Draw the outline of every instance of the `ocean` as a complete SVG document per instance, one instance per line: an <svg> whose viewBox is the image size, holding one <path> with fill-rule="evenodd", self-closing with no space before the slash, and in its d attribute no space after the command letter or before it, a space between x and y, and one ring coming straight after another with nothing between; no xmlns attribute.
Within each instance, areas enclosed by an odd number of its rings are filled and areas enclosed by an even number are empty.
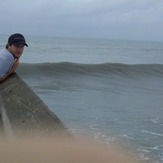
<svg viewBox="0 0 163 163"><path fill-rule="evenodd" d="M28 36L26 39L29 47L25 49L20 61L20 65L16 71L19 75L36 93L46 104L52 112L58 116L72 134L77 135L86 135L98 142L106 144L123 144L128 151L135 151L138 160L142 160L146 162L157 163L163 163L163 42L149 41L110 40L104 39L55 38L51 37L40 37ZM4 36L0 38L0 48L4 48L7 38Z"/></svg>

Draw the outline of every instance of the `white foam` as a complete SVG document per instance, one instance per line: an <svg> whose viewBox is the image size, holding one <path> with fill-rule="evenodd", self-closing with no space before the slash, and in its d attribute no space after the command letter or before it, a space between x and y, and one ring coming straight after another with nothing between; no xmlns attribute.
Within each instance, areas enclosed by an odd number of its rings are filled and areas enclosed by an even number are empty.
<svg viewBox="0 0 163 163"><path fill-rule="evenodd" d="M157 133L145 130L141 130L142 133L145 133L157 136L163 137L163 134L159 133Z"/></svg>

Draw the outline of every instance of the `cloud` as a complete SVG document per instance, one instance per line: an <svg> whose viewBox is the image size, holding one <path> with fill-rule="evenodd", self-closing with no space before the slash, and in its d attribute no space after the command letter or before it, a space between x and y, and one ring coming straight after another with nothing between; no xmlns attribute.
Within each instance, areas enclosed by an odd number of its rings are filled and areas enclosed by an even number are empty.
<svg viewBox="0 0 163 163"><path fill-rule="evenodd" d="M1 3L0 9L1 19L0 17L1 24L0 31L5 32L19 30L29 34L38 34L63 36L82 37L111 37L116 38L120 37L132 39L151 39L150 38L148 34L152 32L155 38L151 38L152 39L161 39L163 26L162 20L161 16L163 15L163 0L139 0L135 1L125 0L111 0L113 1L99 0L40 0L34 1L28 0L28 4L25 0L16 0L16 2L11 0L7 0L2 2ZM150 31L145 29L149 27Z"/></svg>

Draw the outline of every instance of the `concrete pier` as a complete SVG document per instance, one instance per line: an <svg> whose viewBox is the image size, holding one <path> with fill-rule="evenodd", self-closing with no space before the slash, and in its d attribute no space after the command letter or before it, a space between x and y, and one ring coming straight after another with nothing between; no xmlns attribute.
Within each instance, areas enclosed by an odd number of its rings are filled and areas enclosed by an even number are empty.
<svg viewBox="0 0 163 163"><path fill-rule="evenodd" d="M0 129L7 137L27 135L33 135L38 134L39 136L54 135L61 135L70 136L70 133L69 133L64 125L58 117L50 111L46 105L34 92L16 73L13 73L8 79L1 83L0 84L0 115L1 113L0 120Z"/></svg>

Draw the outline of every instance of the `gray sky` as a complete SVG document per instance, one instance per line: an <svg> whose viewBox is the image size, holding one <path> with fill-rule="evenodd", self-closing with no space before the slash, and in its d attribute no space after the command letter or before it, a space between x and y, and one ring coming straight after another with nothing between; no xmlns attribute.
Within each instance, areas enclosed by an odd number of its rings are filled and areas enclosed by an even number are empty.
<svg viewBox="0 0 163 163"><path fill-rule="evenodd" d="M100 38L117 39L147 40L154 40L163 41L163 0L34 0L4 0L0 2L0 34L11 34L16 32L20 32L26 35L34 35L70 37Z"/></svg>

